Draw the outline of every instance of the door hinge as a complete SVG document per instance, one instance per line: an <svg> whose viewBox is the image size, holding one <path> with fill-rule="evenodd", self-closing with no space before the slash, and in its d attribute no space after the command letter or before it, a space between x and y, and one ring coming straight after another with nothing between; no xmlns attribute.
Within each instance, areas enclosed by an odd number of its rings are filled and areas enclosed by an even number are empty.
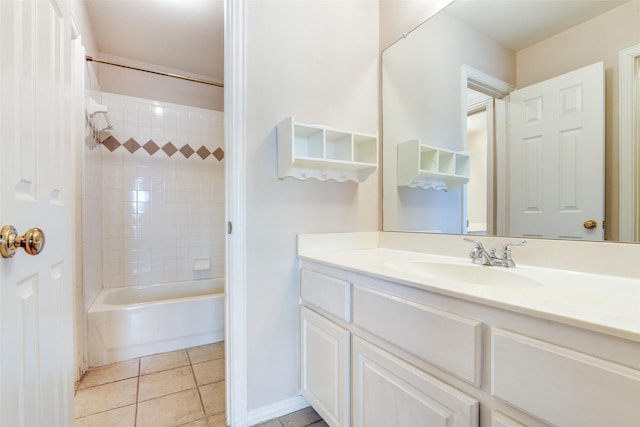
<svg viewBox="0 0 640 427"><path fill-rule="evenodd" d="M232 222L230 221L228 221L227 226L227 234L232 234L233 229Z"/></svg>

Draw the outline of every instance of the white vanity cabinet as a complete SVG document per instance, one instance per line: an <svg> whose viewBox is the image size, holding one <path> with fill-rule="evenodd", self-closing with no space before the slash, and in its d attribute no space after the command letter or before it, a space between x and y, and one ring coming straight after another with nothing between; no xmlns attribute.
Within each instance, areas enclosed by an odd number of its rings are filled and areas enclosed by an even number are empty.
<svg viewBox="0 0 640 427"><path fill-rule="evenodd" d="M330 426L434 426L533 427L555 426L580 427L640 427L640 342L609 334L606 329L584 328L531 314L440 293L416 285L303 259L301 263L302 393Z"/></svg>
<svg viewBox="0 0 640 427"><path fill-rule="evenodd" d="M301 393L330 426L386 427L391 426L429 426L474 427L479 425L479 410L478 401L423 371L419 370L396 355L366 340L364 326L385 338L398 323L392 322L397 314L399 322L408 322L399 342L410 350L420 353L423 358L451 367L462 366L460 374L471 382L477 379L476 371L478 355L480 325L476 322L420 306L408 317L402 317L403 307L385 307L386 299L346 280L343 273L337 270L328 275L322 267L315 270L303 268L300 273L301 369ZM461 355L452 364L438 356L444 352L438 346L447 345L448 340ZM428 333L424 340L416 339L415 328L425 326ZM435 327L425 323L425 319L441 323ZM392 327L380 327L378 319ZM415 321L424 323L415 326Z"/></svg>

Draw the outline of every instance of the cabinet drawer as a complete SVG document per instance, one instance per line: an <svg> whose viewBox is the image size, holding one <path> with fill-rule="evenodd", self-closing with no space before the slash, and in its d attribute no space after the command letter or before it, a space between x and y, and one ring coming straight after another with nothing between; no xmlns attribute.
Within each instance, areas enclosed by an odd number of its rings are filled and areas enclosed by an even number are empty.
<svg viewBox="0 0 640 427"><path fill-rule="evenodd" d="M350 283L336 278L304 269L301 269L301 275L300 296L302 301L348 322L351 322L351 290Z"/></svg>
<svg viewBox="0 0 640 427"><path fill-rule="evenodd" d="M599 427L604 426L640 426L640 371L521 335L497 329L492 331L492 394L508 403L548 423L561 426Z"/></svg>
<svg viewBox="0 0 640 427"><path fill-rule="evenodd" d="M479 426L479 405L477 400L448 385L358 337L353 336L353 385L353 427L428 426L475 427Z"/></svg>
<svg viewBox="0 0 640 427"><path fill-rule="evenodd" d="M442 369L472 384L481 385L481 340L482 326L481 322L443 311L415 302L384 293L361 285L355 284L354 288L353 307L353 317L354 323L375 335L429 363Z"/></svg>

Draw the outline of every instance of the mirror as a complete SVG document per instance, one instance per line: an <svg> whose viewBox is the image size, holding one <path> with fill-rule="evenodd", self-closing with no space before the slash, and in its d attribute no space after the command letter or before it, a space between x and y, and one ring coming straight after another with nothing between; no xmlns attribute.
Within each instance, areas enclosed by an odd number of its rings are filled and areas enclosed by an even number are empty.
<svg viewBox="0 0 640 427"><path fill-rule="evenodd" d="M604 217L581 219L580 228L591 219L596 222L600 237L585 237L589 240L619 240L618 218L620 201L618 197L618 52L640 43L640 33L635 18L640 10L640 0L622 1L562 1L456 0L384 51L382 56L383 172L383 230L400 231L508 235L507 221L510 175L522 167L508 162L509 129L495 125L509 114L508 94L515 88L525 88L601 61L604 71L604 159L599 160L603 165ZM407 169L401 158L407 159L412 168L426 168L434 158L442 159L437 165L450 173L471 176L475 185L479 181L489 194L485 196L469 184L458 185L451 180L441 180L431 185L402 176ZM467 134L477 121L494 125L489 131L487 148L481 149L485 159L475 166L477 148L470 145L472 140ZM583 238L559 231L558 237ZM483 203L486 207L478 218L477 205ZM484 168L488 171L482 179L475 175ZM486 114L479 120L475 112ZM472 121L467 124L467 110ZM603 219L607 225L602 233Z"/></svg>

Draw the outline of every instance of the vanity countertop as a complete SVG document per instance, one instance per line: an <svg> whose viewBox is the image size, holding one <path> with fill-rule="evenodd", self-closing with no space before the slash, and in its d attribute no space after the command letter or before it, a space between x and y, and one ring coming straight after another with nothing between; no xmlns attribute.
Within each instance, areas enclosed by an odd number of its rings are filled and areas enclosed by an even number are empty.
<svg viewBox="0 0 640 427"><path fill-rule="evenodd" d="M511 269L474 265L468 258L447 256L379 247L356 247L341 249L316 248L312 250L302 246L299 250L300 259L314 262L399 283L405 285L563 323L634 341L640 342L640 279L546 268L518 264L516 268ZM465 279L452 281L436 274L423 274L429 271L430 266L441 267L453 267L442 271L455 275L458 268L470 278L466 284ZM491 278L495 270L498 284L472 283L475 271L478 277L487 275ZM510 276L519 284L510 286Z"/></svg>

